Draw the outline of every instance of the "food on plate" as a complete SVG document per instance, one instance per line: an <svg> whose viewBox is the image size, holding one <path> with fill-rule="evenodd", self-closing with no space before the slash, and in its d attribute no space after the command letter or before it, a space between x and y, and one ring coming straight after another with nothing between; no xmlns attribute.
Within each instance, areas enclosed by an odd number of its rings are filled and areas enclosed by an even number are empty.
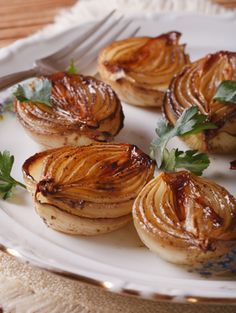
<svg viewBox="0 0 236 313"><path fill-rule="evenodd" d="M183 66L189 63L189 57L185 52L185 45L179 44L179 40L182 35L178 32L173 31L154 38L150 37L135 37L113 42L101 51L98 60L98 70L103 80L110 84L117 93L121 100L134 105L141 106L147 106L160 107L162 104L164 93L168 87L173 76L181 70Z"/></svg>
<svg viewBox="0 0 236 313"><path fill-rule="evenodd" d="M221 82L217 89L213 99L219 101L217 102L226 103L231 103L229 104L235 103L236 105L236 80L225 80Z"/></svg>
<svg viewBox="0 0 236 313"><path fill-rule="evenodd" d="M226 80L236 80L236 53L224 51L221 51L216 53L207 55L203 58L185 66L183 70L173 78L169 88L166 93L163 106L165 117L170 123L174 125L184 109L194 106L198 107L201 113L207 115L208 121L218 125L216 129L205 130L200 133L182 137L187 143L192 148L213 153L228 153L236 151L236 106L232 103L224 103L217 101L215 97L216 91L220 84Z"/></svg>
<svg viewBox="0 0 236 313"><path fill-rule="evenodd" d="M10 154L10 152L6 150L2 152L0 150L0 197L4 200L6 200L11 197L12 193L12 192L16 186L19 186L23 188L27 187L19 181L12 177L11 173L14 162L14 156Z"/></svg>
<svg viewBox="0 0 236 313"><path fill-rule="evenodd" d="M176 122L175 125L171 125L168 121L161 119L157 122L156 134L156 138L151 142L150 149L150 157L155 160L158 168L165 171L175 171L178 169L186 169L192 172L197 175L202 175L202 172L209 166L210 162L208 155L205 153L200 153L196 150L190 150L182 151L178 148L174 148L170 149L167 148L169 141L176 136L185 136L193 133L194 134L198 133L205 129L213 129L217 126L212 123L207 122L207 117L199 112L198 107L193 106L184 110Z"/></svg>
<svg viewBox="0 0 236 313"><path fill-rule="evenodd" d="M37 212L49 227L62 232L71 234L90 235L95 235L112 231L121 227L128 223L131 218L131 211L134 200L146 183L153 178L154 168L154 162L144 153L134 145L113 143L98 143L82 147L68 146L47 150L36 154L25 161L23 168L24 177L27 188L32 194L35 207Z"/></svg>
<svg viewBox="0 0 236 313"><path fill-rule="evenodd" d="M89 76L60 72L34 81L28 86L20 86L15 94L18 100L14 103L18 119L30 136L37 142L47 147L55 147L72 144L79 145L86 145L98 141L110 141L120 130L123 126L123 121L124 117L120 101L114 91L107 84ZM49 95L49 100L45 101L45 97ZM26 95L30 94L31 98L27 99Z"/></svg>
<svg viewBox="0 0 236 313"><path fill-rule="evenodd" d="M141 239L150 250L156 253L169 262L181 264L193 264L204 261L222 255L230 250L236 243L236 199L225 189L216 183L205 178L200 177L186 171L172 173L162 172L145 186L139 194L135 201L133 208L133 214L134 224Z"/></svg>

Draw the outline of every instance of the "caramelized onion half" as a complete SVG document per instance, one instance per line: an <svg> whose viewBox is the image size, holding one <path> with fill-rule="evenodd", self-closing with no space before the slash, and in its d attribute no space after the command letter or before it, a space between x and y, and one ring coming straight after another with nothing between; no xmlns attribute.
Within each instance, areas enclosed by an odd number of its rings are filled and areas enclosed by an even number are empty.
<svg viewBox="0 0 236 313"><path fill-rule="evenodd" d="M49 107L43 104L28 102L21 102L17 101L15 105L17 116L20 122L32 138L37 142L47 147L56 147L69 144L82 145L86 145L98 141L111 141L123 126L123 121L124 117L120 101L110 86L92 77L74 74L72 75L61 72L46 77L52 82L52 93L51 97L52 107Z"/></svg>
<svg viewBox="0 0 236 313"><path fill-rule="evenodd" d="M160 107L162 103L164 93L168 87L170 82L174 75L180 71L185 64L189 63L189 57L184 53L185 45L180 45L179 41L181 34L177 32L170 32L154 38L144 37L131 38L114 42L101 51L98 61L98 69L101 76L104 81L108 82L117 93L120 99L128 103L140 106L153 106Z"/></svg>
<svg viewBox="0 0 236 313"><path fill-rule="evenodd" d="M216 124L219 128L211 130L206 130L196 135L181 137L194 149L215 153L227 153L236 151L236 104L224 104L213 100L213 97L219 84L225 80L236 80L236 53L230 52L222 51L214 54L210 54L203 58L185 67L172 81L164 99L164 112L167 120L174 125L184 109L194 106L198 106L200 112L208 117L208 120Z"/></svg>
<svg viewBox="0 0 236 313"><path fill-rule="evenodd" d="M141 239L148 248L158 254L169 262L183 264L192 264L204 261L210 258L222 255L227 252L236 244L236 199L231 195L224 188L209 180L195 175L185 171L174 173L162 173L158 176L149 182L139 194L133 206L133 216L135 226Z"/></svg>
<svg viewBox="0 0 236 313"><path fill-rule="evenodd" d="M153 178L154 166L153 161L133 144L95 144L81 147L69 146L48 150L37 154L26 160L23 166L23 171L25 180L28 190L32 193L37 212L45 220L48 225L57 230L72 233L72 228L75 234L93 234L111 231L124 225L130 220L130 215L134 200L140 191L149 180Z"/></svg>

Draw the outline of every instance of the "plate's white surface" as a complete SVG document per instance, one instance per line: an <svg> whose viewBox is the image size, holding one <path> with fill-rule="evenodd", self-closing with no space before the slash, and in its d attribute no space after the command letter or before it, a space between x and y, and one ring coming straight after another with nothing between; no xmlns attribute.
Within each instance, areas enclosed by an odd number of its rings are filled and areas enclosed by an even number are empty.
<svg viewBox="0 0 236 313"><path fill-rule="evenodd" d="M155 293L173 296L174 300L183 301L188 297L207 297L231 299L236 297L236 279L227 280L216 277L205 279L196 272L192 273L185 268L176 266L163 261L142 245L132 224L118 231L109 234L91 238L67 236L48 229L34 211L30 196L27 192L17 189L13 198L8 202L0 201L0 243L9 248L9 252L23 257L37 265L59 271L65 271L100 281L105 287L118 292L127 289L139 292L142 297L151 297ZM196 15L179 15L170 13L167 15L144 18L137 18L134 23L142 26L140 34L145 35L157 35L172 30L177 30L183 33L182 41L188 44L187 48L192 60L218 50L236 50L235 34L236 20L229 17L207 17ZM137 108L124 104L125 122L125 127L117 137L118 141L128 142L136 144L146 152L153 137L157 119L161 115L157 110ZM41 149L25 133L13 116L9 115L0 123L0 150L9 150L16 158L13 175L22 181L21 166L25 159ZM71 40L75 33L70 36L62 34L49 41L40 40L32 45L24 45L6 58L0 61L0 75L6 74L18 70L29 68L34 59L50 53ZM211 166L204 174L226 187L236 197L236 173L229 170L229 163L234 157L211 157ZM173 145L185 148L182 142L176 140Z"/></svg>

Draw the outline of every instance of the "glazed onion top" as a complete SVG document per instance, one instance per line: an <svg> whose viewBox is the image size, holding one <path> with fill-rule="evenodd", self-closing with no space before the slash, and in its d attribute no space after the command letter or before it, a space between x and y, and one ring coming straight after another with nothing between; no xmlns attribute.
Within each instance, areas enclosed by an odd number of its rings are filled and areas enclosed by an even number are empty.
<svg viewBox="0 0 236 313"><path fill-rule="evenodd" d="M144 185L153 177L154 167L153 161L144 153L134 145L113 143L111 144L94 144L82 147L68 146L44 151L33 156L26 161L23 166L23 171L26 179L31 181L35 185L36 193L41 193L52 205L54 200L67 200L71 202L86 201L101 203L114 203L126 201L135 198Z"/></svg>
<svg viewBox="0 0 236 313"><path fill-rule="evenodd" d="M174 74L180 71L184 65L189 62L189 57L184 53L185 45L180 45L179 41L181 34L177 32L170 32L155 38L145 37L140 37L130 38L114 42L103 50L100 57L106 69L113 75L109 78L116 80L125 79L138 86L149 89L162 91L166 90Z"/></svg>
<svg viewBox="0 0 236 313"><path fill-rule="evenodd" d="M220 126L224 121L226 119L236 114L236 106L233 104L224 104L213 101L213 97L219 84L225 80L236 80L236 53L224 51L221 51L216 53L207 55L207 56L190 64L185 66L183 70L173 79L166 94L164 102L164 111L166 116L170 122L174 123L185 109L193 105L197 106L202 113L208 115L210 120Z"/></svg>
<svg viewBox="0 0 236 313"><path fill-rule="evenodd" d="M52 108L39 103L26 102L16 103L16 108L21 121L24 125L36 131L51 134L61 132L63 133L68 131L75 130L86 131L87 136L91 130L91 136L99 136L100 133L107 131L106 120L108 123L117 115L119 121L115 127L106 135L115 135L123 125L123 114L120 102L118 98L110 86L92 77L74 74L73 75L61 72L46 77L52 82L52 95L51 93Z"/></svg>
<svg viewBox="0 0 236 313"><path fill-rule="evenodd" d="M162 173L146 185L135 201L133 211L134 215L144 229L153 236L157 235L160 240L168 240L177 246L182 247L193 245L198 247L205 251L214 249L214 240L236 240L236 199L231 195L222 187L211 181L201 177L193 175L189 172L183 171L175 173Z"/></svg>

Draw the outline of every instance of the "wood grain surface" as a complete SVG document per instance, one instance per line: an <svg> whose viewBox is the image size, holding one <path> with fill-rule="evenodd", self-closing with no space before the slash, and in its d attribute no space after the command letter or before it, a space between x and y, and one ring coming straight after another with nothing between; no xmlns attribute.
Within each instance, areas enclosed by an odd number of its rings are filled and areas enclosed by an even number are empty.
<svg viewBox="0 0 236 313"><path fill-rule="evenodd" d="M77 0L0 0L0 47L5 46L13 42L18 39L25 37L33 33L42 28L46 25L52 23L56 14L63 8L67 8L73 5ZM228 8L236 8L236 0L210 0L213 2L223 5Z"/></svg>
<svg viewBox="0 0 236 313"><path fill-rule="evenodd" d="M234 9L236 9L236 0L213 0L211 1L220 5L222 5L227 8Z"/></svg>
<svg viewBox="0 0 236 313"><path fill-rule="evenodd" d="M31 34L40 29L46 25L52 23L56 14L58 13L60 9L66 8L72 6L77 0L0 0L0 47L5 46L20 38L26 37Z"/></svg>

